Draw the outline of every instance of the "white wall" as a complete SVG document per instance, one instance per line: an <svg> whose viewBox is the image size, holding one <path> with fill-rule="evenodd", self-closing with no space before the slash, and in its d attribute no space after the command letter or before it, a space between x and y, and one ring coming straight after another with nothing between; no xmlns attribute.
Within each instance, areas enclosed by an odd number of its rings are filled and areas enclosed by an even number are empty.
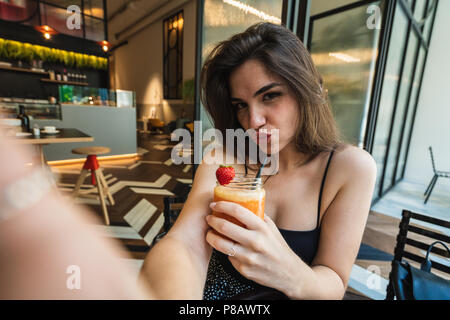
<svg viewBox="0 0 450 320"><path fill-rule="evenodd" d="M183 100L163 100L163 20L169 15L175 13L173 9L179 10L177 3L184 3L183 9L184 17L183 62L183 81L194 78L195 74L196 1L171 1L169 6L162 8L163 13L158 12L158 19L153 21L143 30L129 38L125 37L128 43L114 51L114 82L117 89L131 90L136 92L137 114L138 118L148 116L152 108L156 108L156 116L167 123L180 117L183 106ZM190 105L186 110L187 116L193 118L194 106Z"/></svg>
<svg viewBox="0 0 450 320"><path fill-rule="evenodd" d="M439 1L438 8L424 74L412 138L406 168L405 179L424 184L424 188L432 178L433 174L428 148L430 144L433 148L437 169L444 171L450 171L450 65L450 1ZM436 188L450 189L450 179L439 179Z"/></svg>

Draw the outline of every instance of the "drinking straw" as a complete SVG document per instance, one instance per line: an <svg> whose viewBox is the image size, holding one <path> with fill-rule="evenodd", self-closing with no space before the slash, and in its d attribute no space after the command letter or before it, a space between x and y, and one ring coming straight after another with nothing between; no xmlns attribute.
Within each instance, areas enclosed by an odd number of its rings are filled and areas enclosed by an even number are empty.
<svg viewBox="0 0 450 320"><path fill-rule="evenodd" d="M266 163L268 157L266 156L268 155L266 155L263 161L262 165L258 171L256 177L256 179L260 178L262 171Z"/></svg>

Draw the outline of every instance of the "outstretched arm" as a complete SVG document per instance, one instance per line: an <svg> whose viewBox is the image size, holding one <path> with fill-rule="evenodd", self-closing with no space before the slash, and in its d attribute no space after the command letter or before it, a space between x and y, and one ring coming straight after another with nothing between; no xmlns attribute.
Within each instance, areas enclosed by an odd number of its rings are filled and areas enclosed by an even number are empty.
<svg viewBox="0 0 450 320"><path fill-rule="evenodd" d="M75 206L68 200L59 195L57 190L38 179L42 169L25 166L30 158L28 150L5 138L0 131L0 148L2 156L0 158L0 299L143 299L154 298L151 290L144 284L138 284L130 271L120 258L129 258L126 252L115 242L100 236L91 226L98 223L87 210Z"/></svg>
<svg viewBox="0 0 450 320"><path fill-rule="evenodd" d="M149 282L159 299L202 299L208 265L212 250L205 240L207 225L204 218L211 212L208 206L212 200L215 181L215 171L218 166L202 164L198 168L190 194L179 216L167 235L158 242L151 250L146 258L142 271L141 278Z"/></svg>

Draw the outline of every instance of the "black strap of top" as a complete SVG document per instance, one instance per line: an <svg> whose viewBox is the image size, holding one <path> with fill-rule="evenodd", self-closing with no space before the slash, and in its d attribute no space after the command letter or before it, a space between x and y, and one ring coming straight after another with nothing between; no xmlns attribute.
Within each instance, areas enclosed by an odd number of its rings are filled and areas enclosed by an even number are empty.
<svg viewBox="0 0 450 320"><path fill-rule="evenodd" d="M316 228L319 228L320 219L321 205L323 191L327 174L332 157L334 153L334 150L330 152L330 154L326 167L321 184L318 203L318 211Z"/></svg>

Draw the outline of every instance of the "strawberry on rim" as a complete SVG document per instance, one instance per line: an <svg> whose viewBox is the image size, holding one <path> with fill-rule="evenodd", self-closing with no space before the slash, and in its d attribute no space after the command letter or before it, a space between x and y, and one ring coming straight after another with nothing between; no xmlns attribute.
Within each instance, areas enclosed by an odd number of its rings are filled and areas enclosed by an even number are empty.
<svg viewBox="0 0 450 320"><path fill-rule="evenodd" d="M221 185L225 185L230 183L233 179L235 176L235 171L233 167L232 166L228 166L220 165L220 166L216 171L216 177L218 181Z"/></svg>

